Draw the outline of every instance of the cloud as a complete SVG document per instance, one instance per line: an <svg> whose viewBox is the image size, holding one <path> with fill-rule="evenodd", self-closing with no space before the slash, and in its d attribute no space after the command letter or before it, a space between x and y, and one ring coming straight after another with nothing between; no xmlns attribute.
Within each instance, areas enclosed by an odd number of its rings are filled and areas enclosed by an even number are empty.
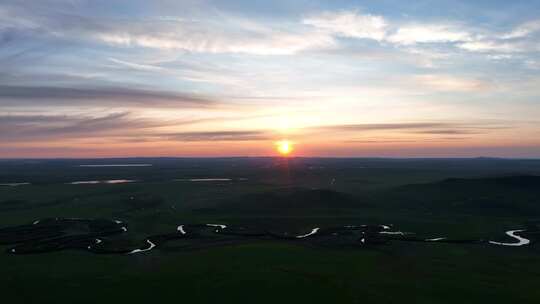
<svg viewBox="0 0 540 304"><path fill-rule="evenodd" d="M149 130L153 128L169 125L172 122L159 121L155 121L133 117L129 112L120 112L99 116L71 115L6 115L0 116L0 129L9 131L0 133L0 139L12 141L24 141L45 140L83 138L98 137L105 137L117 135L130 135L135 136L145 130Z"/></svg>
<svg viewBox="0 0 540 304"><path fill-rule="evenodd" d="M169 140L184 141L247 141L268 140L272 138L269 132L265 131L203 131L201 132L190 132L172 133L160 134L160 137L163 137Z"/></svg>
<svg viewBox="0 0 540 304"><path fill-rule="evenodd" d="M535 32L540 31L540 20L534 20L522 24L510 32L502 35L501 38L504 39L509 39L522 38L527 36Z"/></svg>
<svg viewBox="0 0 540 304"><path fill-rule="evenodd" d="M339 36L357 38L364 38L382 41L386 34L387 22L383 17L369 14L361 14L355 11L349 12L343 11L341 12L326 12L310 16L303 19L302 23Z"/></svg>
<svg viewBox="0 0 540 304"><path fill-rule="evenodd" d="M117 112L103 115L0 115L0 129L9 131L0 133L0 139L7 142L40 142L45 141L49 142L76 139L97 139L104 140L113 139L117 142L132 142L183 141L187 142L204 141L244 141L267 140L272 138L270 132L262 130L231 130L176 132L163 132L163 127L176 128L217 119L217 118L178 120L167 120L138 117L128 112Z"/></svg>
<svg viewBox="0 0 540 304"><path fill-rule="evenodd" d="M80 88L66 87L30 86L18 86L0 85L0 105L4 106L8 105L12 106L31 105L51 105L60 106L73 105L73 102L82 102L79 105L135 106L142 106L146 107L153 106L178 107L205 107L218 103L214 99L198 96L191 94L149 90L133 88L113 87L98 87L94 88L78 87Z"/></svg>
<svg viewBox="0 0 540 304"><path fill-rule="evenodd" d="M105 43L115 45L127 47L141 47L168 50L183 50L191 52L210 53L243 53L259 55L289 55L310 49L334 47L335 42L331 36L310 32L290 32L278 30L269 30L249 32L242 34L231 35L230 33L212 28L193 29L183 28L183 24L176 27L166 28L159 30L155 30L155 33L138 33L127 30L123 32L119 31L95 34L95 37Z"/></svg>
<svg viewBox="0 0 540 304"><path fill-rule="evenodd" d="M423 137L421 138L399 139L356 139L343 141L346 143L365 144L392 144L413 143L431 142L452 141L459 141L469 139L468 137L445 137L427 138ZM437 134L436 132L431 134ZM457 134L456 132L452 134Z"/></svg>
<svg viewBox="0 0 540 304"><path fill-rule="evenodd" d="M84 157L95 157L99 155L105 147L97 147L93 148L85 147L75 147L67 145L51 147L49 146L39 144L37 145L14 146L12 145L0 145L0 155L4 158L24 159L25 158L54 158L71 156Z"/></svg>
<svg viewBox="0 0 540 304"><path fill-rule="evenodd" d="M0 129L11 131L0 134L0 139L19 142L45 141L69 139L91 139L95 138L104 139L116 138L122 141L183 141L188 142L209 141L250 141L271 140L276 138L274 133L269 130L221 130L174 132L163 132L162 127L169 127L178 128L185 125L196 124L205 120L171 120L167 121L137 117L128 112L118 112L100 116L80 115L8 115L0 116ZM307 138L315 134L325 133L342 134L376 131L394 131L405 134L428 134L451 135L484 133L490 130L510 127L506 124L498 123L475 123L429 122L410 122L408 123L384 123L333 125L308 127L298 130Z"/></svg>
<svg viewBox="0 0 540 304"><path fill-rule="evenodd" d="M540 70L540 61L534 60L528 60L524 62L525 66L529 69L536 70Z"/></svg>
<svg viewBox="0 0 540 304"><path fill-rule="evenodd" d="M512 53L537 52L540 48L537 43L537 38L531 35L540 31L540 20L534 20L532 21L526 22L518 26L509 32L504 33L496 32L491 32L486 35L482 35L475 39L458 44L459 48L472 52L487 53Z"/></svg>
<svg viewBox="0 0 540 304"><path fill-rule="evenodd" d="M478 79L473 79L457 77L449 75L431 74L425 75L419 75L413 77L413 82L420 86L434 90L438 91L451 92L464 92L479 91L486 90L492 87L490 83L486 81Z"/></svg>
<svg viewBox="0 0 540 304"><path fill-rule="evenodd" d="M388 41L395 43L407 45L422 43L438 43L459 42L472 40L471 34L466 31L454 28L453 26L437 24L418 24L416 25L407 25L399 28L396 33L388 37Z"/></svg>
<svg viewBox="0 0 540 304"><path fill-rule="evenodd" d="M437 129L433 130L425 130L414 132L420 134L443 135L463 135L476 134L480 134L485 133L485 131L460 129Z"/></svg>
<svg viewBox="0 0 540 304"><path fill-rule="evenodd" d="M474 36L468 31L463 29L458 26L445 24L420 24L422 23L403 25L387 21L384 17L370 14L360 14L356 11L343 11L339 12L326 12L310 16L302 20L303 24L314 26L316 28L337 36L364 39L372 39L381 42L388 42L403 45L411 45L421 43L450 43L472 41ZM393 28L395 33L390 34Z"/></svg>
<svg viewBox="0 0 540 304"><path fill-rule="evenodd" d="M360 14L356 11L342 11L338 12L325 12L312 15L303 19L301 23L311 26L332 36L376 40L382 44L387 43L399 47L404 46L408 47L415 46L415 52L424 58L421 54L433 50L425 49L425 44L452 44L446 47L446 52L456 48L471 52L488 53L507 53L536 51L540 48L529 41L522 41L515 38L523 38L540 30L540 21L531 21L521 25L509 33L503 34L479 28L467 27L462 25L442 22L402 24L388 20L381 16L366 14ZM433 63L429 60L427 66L434 67ZM346 47L340 44L340 48Z"/></svg>
<svg viewBox="0 0 540 304"><path fill-rule="evenodd" d="M376 40L382 44L387 43L402 46L451 43L463 50L474 52L521 52L524 46L514 41L510 42L498 41L503 40L523 38L540 30L540 21L536 20L525 23L506 33L493 33L477 27L466 27L456 23L442 22L401 24L398 20L389 19L379 15L361 13L357 10L325 11L310 14L298 20L260 20L208 9L204 14L191 14L183 16L169 17L158 16L148 17L117 18L92 15L83 11L70 13L59 13L54 10L36 14L25 5L0 7L0 27L0 41L24 37L28 40L51 39L56 41L100 43L122 48L146 48L160 50L215 54L290 55L308 51L337 50L349 47L339 37ZM113 58L109 60L129 68L141 70L154 70L158 67L130 62ZM538 50L538 46L531 49Z"/></svg>
<svg viewBox="0 0 540 304"><path fill-rule="evenodd" d="M324 33L310 30L293 23L289 24L257 21L208 9L204 14L191 14L184 17L145 17L118 18L92 15L84 11L70 10L61 13L45 9L38 15L24 5L0 6L0 38L3 32L12 31L26 32L34 39L48 38L58 40L94 42L125 48L138 47L162 50L178 50L201 53L239 53L259 55L289 55L309 49L326 48L336 46L333 37ZM3 21L2 16L17 16L17 18L10 18Z"/></svg>
<svg viewBox="0 0 540 304"><path fill-rule="evenodd" d="M415 129L436 128L452 126L452 124L446 123L434 123L428 122L426 123L385 123L363 124L356 124L336 125L317 127L314 128L317 129L327 131L365 131L388 130L394 130Z"/></svg>
<svg viewBox="0 0 540 304"><path fill-rule="evenodd" d="M215 14L201 18L193 16L185 18L132 18L128 20L100 19L85 18L75 15L64 15L61 20L42 19L40 29L53 37L75 40L89 40L121 47L139 47L163 50L182 50L187 52L206 53L241 53L259 55L289 55L309 49L333 47L336 43L332 37L324 33L309 31L293 25L289 26L273 23L263 23L231 15ZM36 17L29 16L30 21Z"/></svg>
<svg viewBox="0 0 540 304"><path fill-rule="evenodd" d="M34 30L39 29L39 23L38 23L30 18L19 18L12 9L5 7L0 6L0 33L1 33L7 30L20 29Z"/></svg>
<svg viewBox="0 0 540 304"><path fill-rule="evenodd" d="M526 44L519 42L504 42L493 40L483 40L481 41L472 41L463 43L458 45L459 48L469 51L474 52L481 52L485 53L490 52L496 52L509 53L524 52L528 50Z"/></svg>
<svg viewBox="0 0 540 304"><path fill-rule="evenodd" d="M118 65L119 66L130 69L134 70L143 71L150 71L152 72L157 71L161 71L166 70L163 68L158 66L146 64L131 62L114 58L109 58L108 60L113 63Z"/></svg>
<svg viewBox="0 0 540 304"><path fill-rule="evenodd" d="M383 140L375 139L355 139L351 140L347 140L343 141L346 143L365 144L381 144L410 143L414 143L420 141L418 140L397 139L381 139Z"/></svg>
<svg viewBox="0 0 540 304"><path fill-rule="evenodd" d="M478 134L487 132L496 129L511 128L510 124L506 122L481 122L471 123L449 122L409 122L405 123L385 123L363 124L356 124L334 125L314 127L308 129L319 132L330 132L337 133L342 132L346 133L357 132L380 131L398 131L398 133L411 134L429 134L452 135Z"/></svg>

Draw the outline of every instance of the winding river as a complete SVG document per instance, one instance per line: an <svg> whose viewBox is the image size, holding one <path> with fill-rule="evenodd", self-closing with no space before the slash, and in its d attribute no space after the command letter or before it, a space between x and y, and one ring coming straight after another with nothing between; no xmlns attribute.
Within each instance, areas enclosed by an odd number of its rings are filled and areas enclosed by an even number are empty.
<svg viewBox="0 0 540 304"><path fill-rule="evenodd" d="M500 242L490 241L488 242L491 244L503 246L521 246L526 245L530 243L530 240L522 237L518 235L515 234L519 232L523 232L526 230L511 230L506 232L507 235L517 240L517 242L511 243Z"/></svg>
<svg viewBox="0 0 540 304"><path fill-rule="evenodd" d="M296 238L305 238L315 234L321 229L319 228L315 228L313 229L312 230L312 231L306 234L302 235L296 236Z"/></svg>
<svg viewBox="0 0 540 304"><path fill-rule="evenodd" d="M141 249L135 249L129 252L128 253L128 254L132 254L144 252L149 251L156 247L156 244L155 244L151 241L148 239L145 241L147 242L149 246L147 248Z"/></svg>
<svg viewBox="0 0 540 304"><path fill-rule="evenodd" d="M262 230L256 227L239 227L216 223L198 224L184 224L176 226L176 231L163 234L147 236L144 240L144 245L133 247L118 246L113 239L105 239L105 237L128 232L127 224L120 220L69 218L50 218L36 220L26 225L4 228L0 228L0 243L14 243L14 247L7 249L8 254L23 254L40 253L70 249L85 249L93 253L110 254L136 254L150 251L167 242L180 239L187 239L197 242L198 238L208 239L207 235L200 234L204 229L209 230L217 235L221 234L243 238L274 239L286 240L290 241L315 238L323 242L330 242L340 235L355 237L350 241L363 246L382 244L391 241L437 243L481 243L499 246L522 246L530 244L531 240L517 234L527 230L521 229L505 231L506 235L516 240L515 242L504 242L469 239L454 239L442 236L428 238L415 236L412 232L393 231L391 225L351 225L321 228L317 227L305 234L293 235ZM76 227L81 228L81 224L87 225L88 232L75 234L67 232Z"/></svg>

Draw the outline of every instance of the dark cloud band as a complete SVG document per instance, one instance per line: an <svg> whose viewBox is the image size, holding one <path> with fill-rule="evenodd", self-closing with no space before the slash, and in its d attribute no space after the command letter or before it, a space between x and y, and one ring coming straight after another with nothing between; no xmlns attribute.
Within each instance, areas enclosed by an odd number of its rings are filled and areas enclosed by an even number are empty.
<svg viewBox="0 0 540 304"><path fill-rule="evenodd" d="M108 106L121 105L131 105L150 106L155 105L172 107L177 106L184 106L200 107L209 106L217 103L217 101L210 98L201 97L190 94L149 90L133 88L111 87L89 88L56 87L36 86L18 86L0 85L0 105L9 105L13 106L28 105L59 105L63 106L77 102L84 102L84 105L96 105L103 104Z"/></svg>

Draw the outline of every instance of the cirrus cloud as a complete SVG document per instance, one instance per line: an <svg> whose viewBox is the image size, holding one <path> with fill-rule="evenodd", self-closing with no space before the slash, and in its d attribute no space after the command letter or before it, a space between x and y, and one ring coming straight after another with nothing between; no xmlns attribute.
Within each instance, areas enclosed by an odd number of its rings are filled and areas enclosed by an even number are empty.
<svg viewBox="0 0 540 304"><path fill-rule="evenodd" d="M427 74L425 75L418 75L413 77L413 82L420 86L426 87L432 89L436 91L459 92L464 92L479 91L486 90L492 87L491 83L486 80L457 77L449 75L433 74Z"/></svg>
<svg viewBox="0 0 540 304"><path fill-rule="evenodd" d="M471 34L466 31L460 29L456 29L449 25L433 24L417 24L415 25L406 25L399 28L396 33L388 37L388 41L395 43L407 45L422 43L439 43L456 42L471 41L472 39Z"/></svg>
<svg viewBox="0 0 540 304"><path fill-rule="evenodd" d="M73 105L74 102L80 101L79 106L83 105L87 106L92 105L142 106L147 107L153 105L157 105L165 107L203 107L212 105L217 103L217 100L192 94L120 87L61 87L39 86L24 86L0 85L0 105L7 106L36 105L36 101L39 101L39 105L60 106Z"/></svg>
<svg viewBox="0 0 540 304"><path fill-rule="evenodd" d="M373 39L379 41L383 40L386 34L386 30L388 25L385 19L381 16L366 14L361 14L356 11L344 11L340 12L326 12L319 14L310 16L302 20L303 24L309 25L332 34L345 37Z"/></svg>

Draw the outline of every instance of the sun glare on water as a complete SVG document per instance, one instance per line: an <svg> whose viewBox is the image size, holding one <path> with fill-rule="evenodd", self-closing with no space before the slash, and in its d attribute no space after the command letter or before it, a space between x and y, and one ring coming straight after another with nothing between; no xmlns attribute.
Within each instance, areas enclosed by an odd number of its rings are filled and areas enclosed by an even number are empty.
<svg viewBox="0 0 540 304"><path fill-rule="evenodd" d="M286 156L290 154L292 152L293 148L292 144L290 141L286 140L284 140L276 142L277 150L281 155Z"/></svg>

